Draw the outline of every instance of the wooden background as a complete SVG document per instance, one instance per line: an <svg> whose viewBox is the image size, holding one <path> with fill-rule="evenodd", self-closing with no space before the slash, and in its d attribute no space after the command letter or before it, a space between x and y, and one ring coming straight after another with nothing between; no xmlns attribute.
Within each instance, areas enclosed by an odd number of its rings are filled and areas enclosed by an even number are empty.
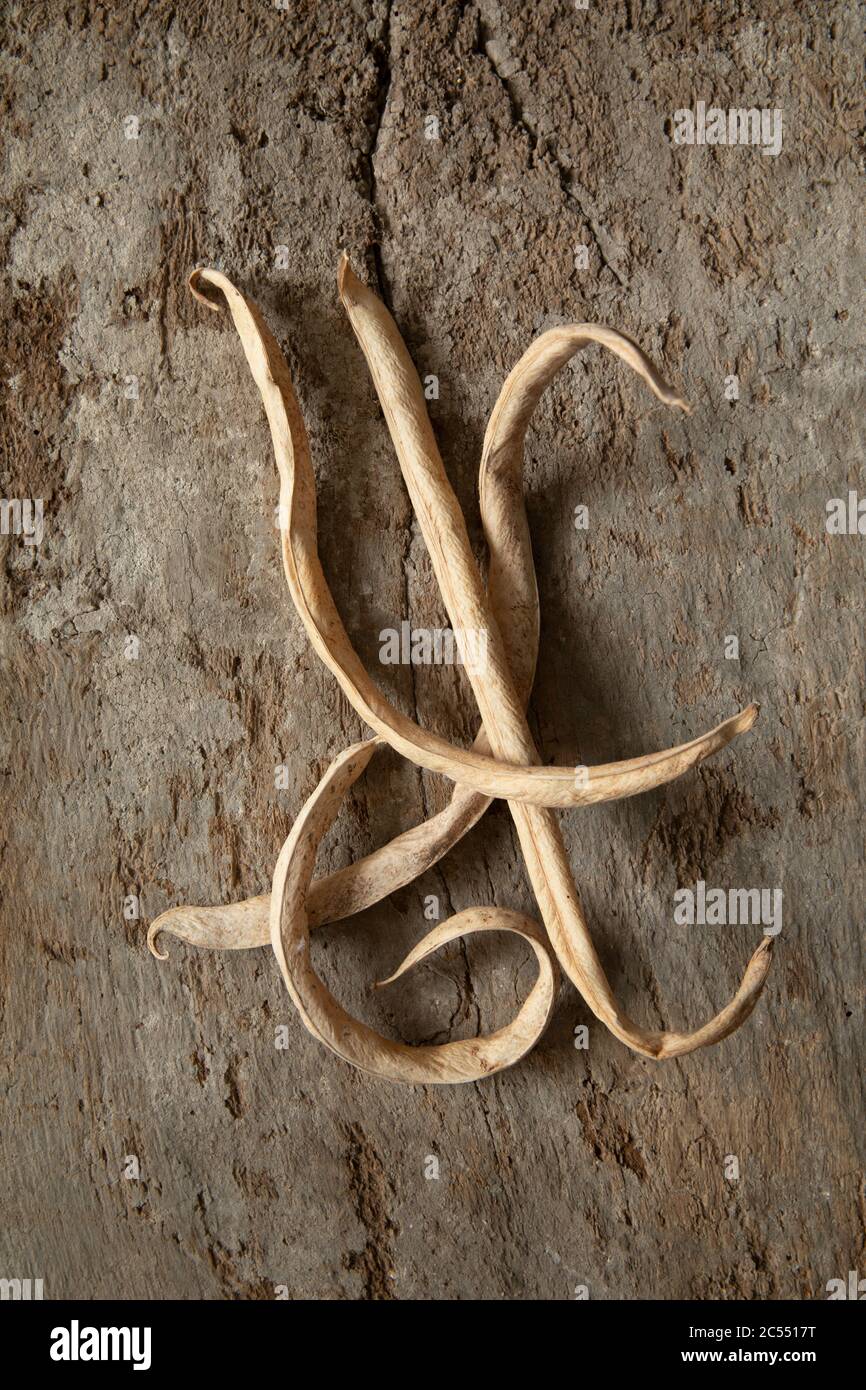
<svg viewBox="0 0 866 1390"><path fill-rule="evenodd" d="M827 536L826 501L862 490L862 196L854 174L861 117L858 7L840 0L691 3L669 0L457 4L163 0L109 4L10 3L3 40L3 497L44 498L45 538L36 551L10 535L2 543L2 1092L0 1277L44 1277L46 1297L269 1298L280 1284L295 1298L574 1298L823 1298L828 1280L866 1269L862 1166L863 536ZM560 321L603 321L633 334L695 406L688 420L666 410L608 356L586 352L546 395L530 433L525 477L542 601L542 646L531 720L544 760L574 765L627 757L687 739L755 698L763 708L756 730L691 775L650 796L561 815L573 866L605 966L626 1008L648 1026L696 1026L727 1000L759 935L756 926L676 927L676 886L782 887L785 920L766 994L746 1027L717 1048L656 1065L610 1038L567 983L544 1041L519 1067L481 1085L410 1090L371 1081L338 1061L302 1030L269 949L221 956L173 945L163 965L145 951L146 923L173 903L229 901L267 890L279 844L330 759L364 730L308 646L285 591L272 517L278 493L263 413L232 330L194 304L184 282L195 263L218 264L259 301L288 354L313 445L323 563L356 647L401 708L451 738L471 739L478 715L458 672L378 666L381 628L446 622L370 381L335 294L342 247L391 306L421 372L441 381L430 415L481 554L475 479L485 422L504 376L537 333ZM498 805L437 869L362 918L318 933L313 959L354 1013L410 1041L468 1037L510 1018L534 977L529 950L505 937L454 945L389 991L369 992L424 932L423 897L436 893L444 915L481 902L535 911L508 811ZM369 850L444 804L447 786L384 753L358 785L319 860L329 870ZM783 111L783 152L672 145L672 112L700 101ZM275 764L291 767L289 790L274 790ZM128 894L140 895L141 919L123 918ZM575 506L589 506L589 530L573 528Z"/></svg>

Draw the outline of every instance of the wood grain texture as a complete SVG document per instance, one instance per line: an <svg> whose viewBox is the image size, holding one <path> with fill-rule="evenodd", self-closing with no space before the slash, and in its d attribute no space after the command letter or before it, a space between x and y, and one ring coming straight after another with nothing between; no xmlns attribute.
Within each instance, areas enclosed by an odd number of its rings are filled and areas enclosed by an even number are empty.
<svg viewBox="0 0 866 1390"><path fill-rule="evenodd" d="M592 4L340 5L143 4L126 9L52 2L8 7L3 36L3 498L45 498L43 545L0 537L3 742L0 971L3 1010L0 1277L44 1277L46 1296L268 1298L283 1284L294 1298L570 1298L584 1284L592 1297L823 1297L827 1280L866 1268L862 1166L863 537L826 535L826 500L865 488L855 441L863 407L854 141L860 118L857 13L846 3ZM367 732L313 654L285 596L273 515L278 493L268 436L231 330L194 307L185 280L195 262L220 266L260 304L287 354L312 443L322 563L353 644L396 704L421 725L469 746L478 724L469 684L454 668L379 667L380 630L447 621L363 361L334 294L334 266L344 245L392 310L421 374L440 378L430 418L479 555L483 550L475 487L485 425L503 379L538 332L572 321L616 323L640 343L693 404L688 419L667 412L612 362L583 353L542 398L527 439L527 493L543 623L529 727L545 764L607 763L688 738L754 698L762 707L756 730L677 783L623 803L556 812L604 967L619 997L652 1026L685 1024L721 1006L755 928L674 925L673 891L696 883L784 889L784 924L765 996L747 1026L716 1048L657 1066L609 1038L567 984L543 1042L517 1070L453 1090L391 1088L350 1071L303 1032L269 951L204 953L172 943L170 967L146 952L147 924L174 903L235 901L267 890L277 849L330 761ZM531 951L496 933L453 944L385 991L371 993L429 928L423 900L438 895L442 918L479 903L537 916L506 809L497 804L439 866L350 924L321 927L310 947L317 972L348 1010L382 1032L434 1044L494 1030L516 1012L535 976ZM352 791L319 859L318 874L334 871L446 805L450 786L383 752ZM671 114L698 101L783 109L783 151L673 147ZM136 892L143 916L126 921L121 904ZM724 659L725 635L739 635L740 661ZM128 1154L140 1160L140 1181L122 1177ZM289 790L274 789L275 764L289 768ZM725 1155L738 1156L740 1180L725 1179ZM589 530L574 529L575 506L589 507Z"/></svg>

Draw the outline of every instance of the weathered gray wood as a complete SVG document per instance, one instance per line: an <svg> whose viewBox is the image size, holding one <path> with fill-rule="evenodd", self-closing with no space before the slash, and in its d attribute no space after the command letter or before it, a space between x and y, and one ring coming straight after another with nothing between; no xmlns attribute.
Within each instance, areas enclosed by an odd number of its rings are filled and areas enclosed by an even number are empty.
<svg viewBox="0 0 866 1390"><path fill-rule="evenodd" d="M825 502L863 485L856 440L863 407L854 137L860 121L856 6L744 0L722 6L653 2L444 5L156 3L11 5L4 38L3 497L45 498L43 546L2 538L3 1093L1 1277L43 1277L48 1296L230 1297L421 1298L658 1297L823 1297L827 1280L864 1266L862 1161L863 537L826 535ZM766 995L748 1024L720 1047L658 1066L630 1053L597 1025L569 986L543 1044L521 1066L481 1086L411 1091L372 1083L329 1056L300 1027L269 951L218 956L173 946L163 966L145 953L146 923L171 903L223 901L266 890L279 844L328 761L363 729L306 643L285 591L272 522L277 490L263 415L232 330L194 305L184 283L195 262L218 263L259 301L288 351L315 452L323 561L352 638L373 667L383 626L445 621L372 388L335 295L336 257L343 245L387 297L421 370L441 380L431 412L451 475L479 537L475 483L483 427L504 375L538 331L561 320L605 321L634 335L695 404L690 419L674 418L600 352L586 353L548 393L530 434L526 477L544 617L532 726L551 763L605 762L691 737L754 697L763 707L756 731L679 784L640 799L563 816L573 863L605 964L629 1010L649 1025L697 1024L729 997L759 929L674 925L676 886L782 887L785 919ZM322 930L313 951L346 1006L411 1040L456 1038L505 1020L532 977L528 951L504 938L454 947L388 992L368 993L424 931L423 897L438 894L444 914L483 901L534 912L510 818L497 806L438 869L359 921ZM448 789L385 753L359 785L322 858L345 864L441 805ZM783 110L783 151L673 146L671 114L696 102ZM388 669L381 679L409 712L455 738L475 732L468 687L450 671ZM141 894L142 920L123 919L127 894ZM291 791L273 789L278 762L291 767ZM139 1158L140 1181L123 1178L126 1155ZM740 660L724 658L727 634L739 636ZM579 1024L589 1024L589 1050L572 1046Z"/></svg>

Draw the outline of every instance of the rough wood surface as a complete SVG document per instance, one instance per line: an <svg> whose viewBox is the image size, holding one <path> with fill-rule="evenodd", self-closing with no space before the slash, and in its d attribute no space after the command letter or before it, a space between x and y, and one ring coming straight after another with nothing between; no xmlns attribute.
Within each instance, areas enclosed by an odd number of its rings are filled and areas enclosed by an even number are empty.
<svg viewBox="0 0 866 1390"><path fill-rule="evenodd" d="M3 498L44 498L42 546L2 536L2 1086L0 1277L44 1277L47 1296L324 1298L621 1297L824 1297L827 1281L866 1268L862 1166L863 536L826 534L826 503L864 485L856 439L863 410L856 134L860 127L857 7L840 2L553 4L268 3L10 4L3 31ZM334 276L343 246L387 300L421 373L440 378L430 416L480 554L476 477L486 421L504 377L538 331L566 321L608 322L635 337L694 406L676 418L600 352L582 354L543 398L528 438L528 501L542 607L541 650L529 722L544 762L604 763L681 742L754 699L762 706L756 729L681 781L630 801L557 813L605 970L626 1007L648 1027L689 1025L728 999L756 928L675 925L673 891L696 884L784 889L784 922L768 987L750 1022L720 1046L660 1065L631 1053L599 1027L567 983L542 1044L518 1067L476 1086L411 1090L368 1080L322 1050L300 1026L270 951L202 953L171 942L165 965L146 952L147 923L173 903L229 901L267 890L277 849L329 761L366 733L309 646L285 595L273 515L278 490L265 420L231 329L193 303L185 279L196 262L219 266L260 303L288 355L313 447L323 565L356 649L406 714L450 739L472 740L478 717L465 677L449 668L378 666L379 632L402 621L442 627L446 620L361 354L338 303ZM498 934L456 943L386 991L369 992L427 931L427 895L447 914L485 903L537 916L506 808L496 804L439 867L360 918L315 932L315 967L351 1012L399 1038L437 1043L495 1029L517 1010L535 974L531 950ZM337 868L446 804L448 785L383 752L353 790L320 856L319 872ZM671 115L698 102L782 109L783 151L674 146Z"/></svg>

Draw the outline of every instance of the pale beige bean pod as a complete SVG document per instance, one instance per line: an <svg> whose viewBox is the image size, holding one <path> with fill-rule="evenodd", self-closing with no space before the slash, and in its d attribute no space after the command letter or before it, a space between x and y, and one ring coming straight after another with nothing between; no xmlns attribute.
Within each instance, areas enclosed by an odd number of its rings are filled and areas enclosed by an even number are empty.
<svg viewBox="0 0 866 1390"><path fill-rule="evenodd" d="M306 900L310 928L351 917L407 885L436 863L478 820L490 804L490 800L456 785L447 808L361 859L313 883ZM162 933L173 935L191 946L215 949L246 949L270 945L270 893L232 904L209 907L186 906L171 908L154 920L148 931L148 947L159 960L168 958L155 944Z"/></svg>
<svg viewBox="0 0 866 1390"><path fill-rule="evenodd" d="M384 1079L414 1084L449 1084L476 1081L514 1064L533 1047L547 1026L555 1001L557 973L538 925L519 913L497 908L474 908L460 913L433 929L412 951L386 983L390 983L441 946L469 933L502 930L517 934L531 945L539 966L538 978L516 1017L509 1024L488 1035L439 1045L410 1046L384 1037L346 1012L315 973L310 956L307 898L320 842L334 821L348 789L363 772L379 740L374 739L349 747L333 762L300 813L278 857L274 875L270 909L271 942L287 988L309 1032L339 1056L364 1071Z"/></svg>
<svg viewBox="0 0 866 1390"><path fill-rule="evenodd" d="M513 764L533 762L537 755L510 672L503 642L488 603L470 547L463 515L446 475L431 428L420 380L390 313L373 292L359 282L344 257L340 273L341 296L369 366L453 629L488 630L487 659L482 669L467 668L494 755ZM562 966L596 1014L627 1046L655 1059L681 1054L722 1039L750 1014L762 987L772 957L771 939L765 937L756 949L734 999L705 1025L690 1033L643 1029L620 1008L598 958L578 900L557 821L548 809L508 798L532 884L550 937ZM511 375L504 411L517 399L516 422L526 420L545 370L530 349L529 370ZM624 339L619 352L625 359L638 350ZM588 336L586 325L573 330L577 341ZM520 402L521 379L530 383Z"/></svg>

